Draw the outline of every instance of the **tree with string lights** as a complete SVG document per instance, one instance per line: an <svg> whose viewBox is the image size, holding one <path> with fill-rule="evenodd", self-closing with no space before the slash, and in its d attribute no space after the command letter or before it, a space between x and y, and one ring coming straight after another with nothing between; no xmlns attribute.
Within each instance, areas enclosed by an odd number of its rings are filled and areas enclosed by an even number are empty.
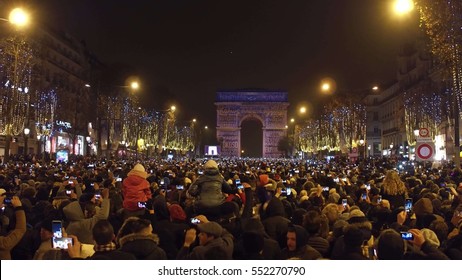
<svg viewBox="0 0 462 280"><path fill-rule="evenodd" d="M30 87L32 79L32 69L34 56L32 50L23 33L18 33L0 40L0 130L0 134L5 136L5 162L9 160L12 137L22 134L24 128L26 124L26 120L29 115L30 97Z"/></svg>
<svg viewBox="0 0 462 280"><path fill-rule="evenodd" d="M459 123L462 99L462 16L462 1L458 0L415 0L416 7L419 11L421 26L430 39L431 50L435 57L442 66L442 71L443 79L450 81L449 86L451 90L452 117L454 130L454 158L456 166L460 166L460 146Z"/></svg>

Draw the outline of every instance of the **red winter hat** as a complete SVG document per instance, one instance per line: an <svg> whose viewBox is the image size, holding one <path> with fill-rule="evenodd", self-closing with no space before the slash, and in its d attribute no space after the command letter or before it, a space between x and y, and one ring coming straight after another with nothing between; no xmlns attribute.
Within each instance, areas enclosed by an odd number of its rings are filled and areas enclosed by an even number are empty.
<svg viewBox="0 0 462 280"><path fill-rule="evenodd" d="M186 220L186 214L182 207L178 204L173 204L168 207L171 219L175 221L179 221L182 222Z"/></svg>
<svg viewBox="0 0 462 280"><path fill-rule="evenodd" d="M263 186L267 185L269 182L269 176L266 174L261 174L259 177L260 181L260 185Z"/></svg>

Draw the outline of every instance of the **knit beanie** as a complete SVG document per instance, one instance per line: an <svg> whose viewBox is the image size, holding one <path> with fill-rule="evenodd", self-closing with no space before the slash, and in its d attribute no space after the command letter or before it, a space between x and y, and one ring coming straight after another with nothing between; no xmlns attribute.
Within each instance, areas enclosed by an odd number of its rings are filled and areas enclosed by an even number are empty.
<svg viewBox="0 0 462 280"><path fill-rule="evenodd" d="M440 242L435 232L427 228L423 228L421 231L425 239L425 241L434 246L438 247L440 246Z"/></svg>
<svg viewBox="0 0 462 280"><path fill-rule="evenodd" d="M127 175L128 176L136 176L140 177L144 179L146 179L148 176L147 172L145 170L144 166L138 163L134 167Z"/></svg>
<svg viewBox="0 0 462 280"><path fill-rule="evenodd" d="M209 160L205 163L204 168L207 169L218 169L218 164L213 160Z"/></svg>
<svg viewBox="0 0 462 280"><path fill-rule="evenodd" d="M416 215L433 214L433 206L432 201L428 198L420 198L414 205L413 210Z"/></svg>

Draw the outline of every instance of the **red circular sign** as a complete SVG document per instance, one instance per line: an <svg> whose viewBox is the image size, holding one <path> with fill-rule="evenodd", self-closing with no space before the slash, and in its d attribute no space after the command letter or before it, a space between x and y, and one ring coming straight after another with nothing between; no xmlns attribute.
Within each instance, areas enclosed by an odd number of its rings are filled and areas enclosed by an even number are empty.
<svg viewBox="0 0 462 280"><path fill-rule="evenodd" d="M425 160L431 158L433 154L433 149L429 144L423 143L424 144L420 144L417 148L417 153L418 157Z"/></svg>
<svg viewBox="0 0 462 280"><path fill-rule="evenodd" d="M422 137L428 137L430 133L428 129L429 128L420 128L419 131L419 136Z"/></svg>

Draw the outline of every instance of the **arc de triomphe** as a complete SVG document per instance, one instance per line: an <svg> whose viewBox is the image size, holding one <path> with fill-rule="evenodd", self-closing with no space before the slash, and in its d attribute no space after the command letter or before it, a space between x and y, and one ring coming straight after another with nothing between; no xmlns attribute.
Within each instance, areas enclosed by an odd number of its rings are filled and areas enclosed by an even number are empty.
<svg viewBox="0 0 462 280"><path fill-rule="evenodd" d="M279 91L221 91L216 93L217 119L217 138L221 145L221 156L234 156L239 157L241 149L241 125L245 120L252 119L262 122L263 138L263 147L262 156L268 158L276 158L281 156L281 152L277 148L279 140L286 135L287 131L285 127L287 123L288 93Z"/></svg>

